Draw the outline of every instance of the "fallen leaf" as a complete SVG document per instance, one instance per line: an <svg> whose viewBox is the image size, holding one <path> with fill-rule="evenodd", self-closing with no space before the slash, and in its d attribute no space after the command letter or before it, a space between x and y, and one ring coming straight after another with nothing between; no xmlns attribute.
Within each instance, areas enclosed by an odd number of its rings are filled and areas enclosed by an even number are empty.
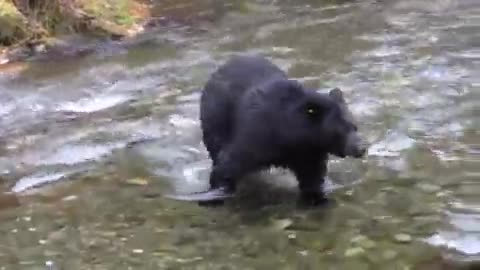
<svg viewBox="0 0 480 270"><path fill-rule="evenodd" d="M132 178L127 180L126 179L126 183L133 185L147 185L148 183L148 181L146 179L142 178Z"/></svg>

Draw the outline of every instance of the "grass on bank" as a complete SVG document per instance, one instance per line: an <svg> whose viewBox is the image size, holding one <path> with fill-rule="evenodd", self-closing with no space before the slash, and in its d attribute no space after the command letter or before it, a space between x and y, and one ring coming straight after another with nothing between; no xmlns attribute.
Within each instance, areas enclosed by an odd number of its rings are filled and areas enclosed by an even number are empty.
<svg viewBox="0 0 480 270"><path fill-rule="evenodd" d="M84 33L106 35L121 36L130 35L135 26L148 16L148 12L146 6L135 0L38 0L34 1L30 0L0 0L0 46L9 46L14 45L26 40L40 40L44 38L73 33Z"/></svg>

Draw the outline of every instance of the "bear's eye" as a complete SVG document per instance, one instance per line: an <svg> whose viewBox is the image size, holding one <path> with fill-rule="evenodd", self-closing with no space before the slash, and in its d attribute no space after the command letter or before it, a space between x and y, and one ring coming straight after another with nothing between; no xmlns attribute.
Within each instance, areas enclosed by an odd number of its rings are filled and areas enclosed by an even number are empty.
<svg viewBox="0 0 480 270"><path fill-rule="evenodd" d="M314 104L310 104L305 107L305 111L308 116L311 117L315 118L319 116L320 112L320 108Z"/></svg>

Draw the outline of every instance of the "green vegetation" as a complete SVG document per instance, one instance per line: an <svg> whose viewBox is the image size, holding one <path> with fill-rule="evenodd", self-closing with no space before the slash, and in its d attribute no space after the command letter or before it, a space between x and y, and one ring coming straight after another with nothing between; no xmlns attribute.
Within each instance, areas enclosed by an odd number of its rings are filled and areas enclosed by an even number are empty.
<svg viewBox="0 0 480 270"><path fill-rule="evenodd" d="M118 36L129 36L137 32L141 29L140 24L148 15L148 10L145 4L134 0L36 0L32 1L24 0L0 0L0 46L22 45L26 42L33 43L41 42L43 39L64 34L81 33L85 33L97 35Z"/></svg>
<svg viewBox="0 0 480 270"><path fill-rule="evenodd" d="M22 13L18 11L14 4L8 1L4 0L0 0L0 44L6 45L10 45L17 42L22 39L26 37L27 33L27 23L25 18Z"/></svg>

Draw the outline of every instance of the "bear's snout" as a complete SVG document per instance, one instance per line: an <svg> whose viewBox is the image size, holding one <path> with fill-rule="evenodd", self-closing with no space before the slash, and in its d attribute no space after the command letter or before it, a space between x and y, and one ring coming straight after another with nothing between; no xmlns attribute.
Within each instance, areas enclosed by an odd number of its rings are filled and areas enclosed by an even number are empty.
<svg viewBox="0 0 480 270"><path fill-rule="evenodd" d="M353 132L348 135L346 143L344 152L345 156L350 156L356 158L360 158L364 156L367 151L368 147L368 144L359 136L357 132Z"/></svg>
<svg viewBox="0 0 480 270"><path fill-rule="evenodd" d="M364 156L367 151L368 146L365 144L363 144L359 146L352 154L353 157L356 158L360 158Z"/></svg>

